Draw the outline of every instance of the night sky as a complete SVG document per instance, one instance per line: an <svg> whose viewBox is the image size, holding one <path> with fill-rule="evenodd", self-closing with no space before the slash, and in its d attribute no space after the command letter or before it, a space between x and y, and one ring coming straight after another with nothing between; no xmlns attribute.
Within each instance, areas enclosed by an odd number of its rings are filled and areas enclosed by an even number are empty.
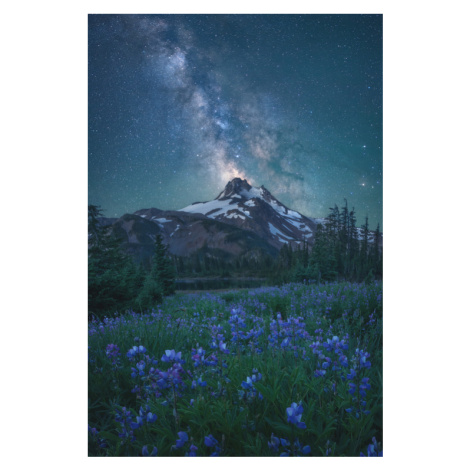
<svg viewBox="0 0 470 470"><path fill-rule="evenodd" d="M341 208L346 197L350 208L355 207L358 227L363 224L368 214L371 230L382 220L382 15L89 15L89 203L100 205L107 217L117 217L143 208L180 209L194 202L214 199L230 179L239 175L254 186L264 186L285 205L311 217L324 217L335 203Z"/></svg>

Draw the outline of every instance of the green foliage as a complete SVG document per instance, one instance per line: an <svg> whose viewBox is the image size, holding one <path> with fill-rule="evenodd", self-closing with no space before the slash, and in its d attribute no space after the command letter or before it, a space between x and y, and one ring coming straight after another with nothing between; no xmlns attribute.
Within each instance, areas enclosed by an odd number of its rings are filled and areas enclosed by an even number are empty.
<svg viewBox="0 0 470 470"><path fill-rule="evenodd" d="M135 286L138 274L135 266L130 257L124 254L120 247L120 241L109 234L107 228L102 226L99 220L102 214L98 206L89 205L88 210L88 232L89 236L88 265L88 300L89 316L102 317L105 313L109 314L131 307L135 292Z"/></svg>
<svg viewBox="0 0 470 470"><path fill-rule="evenodd" d="M137 297L136 302L141 311L150 310L158 305L162 300L166 296L174 294L175 290L175 269L172 261L168 256L166 247L163 243L161 235L157 234L155 244L155 251L150 270L146 276L142 288Z"/></svg>
<svg viewBox="0 0 470 470"><path fill-rule="evenodd" d="M143 286L136 300L136 302L142 312L143 311L150 310L163 300L163 287L153 276L149 274L145 279Z"/></svg>
<svg viewBox="0 0 470 470"><path fill-rule="evenodd" d="M95 317L102 318L103 316L136 308L142 311L153 308L162 301L163 297L173 294L175 290L175 274L173 262L168 256L160 234L156 239L155 252L150 271L146 272L143 266L137 267L130 257L124 253L121 246L122 241L112 236L110 231L100 223L101 211L98 206L90 205L88 209L88 233L89 239L88 262L88 291L89 317Z"/></svg>
<svg viewBox="0 0 470 470"><path fill-rule="evenodd" d="M382 261L381 234L378 226L374 234L374 244L370 244L368 238L370 233L367 216L365 223L362 227L362 240L358 240L358 233L354 208L350 210L345 199L345 205L340 210L337 205L331 208L325 225L317 225L313 246L309 252L309 247L305 243L294 251L291 245L285 244L281 249L270 278L274 282L280 283L287 282L300 282L309 281L320 282L340 280L347 280L355 282L371 282L382 277Z"/></svg>

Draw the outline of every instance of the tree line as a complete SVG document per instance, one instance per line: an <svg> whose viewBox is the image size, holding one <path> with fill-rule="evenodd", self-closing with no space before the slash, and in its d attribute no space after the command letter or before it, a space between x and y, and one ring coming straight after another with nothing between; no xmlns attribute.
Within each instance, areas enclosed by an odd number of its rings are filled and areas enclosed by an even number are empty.
<svg viewBox="0 0 470 470"><path fill-rule="evenodd" d="M145 269L143 265L138 266L121 248L121 241L109 233L108 229L101 224L99 218L103 216L99 206L88 205L88 310L90 319L95 317L100 318L106 314L131 309L135 311L144 311L156 306L165 296L173 294L175 290L175 272L173 262L169 255L160 235L156 236L154 253L149 269Z"/></svg>
<svg viewBox="0 0 470 470"><path fill-rule="evenodd" d="M382 248L380 226L370 232L368 217L358 231L355 210L348 208L347 200L341 209L335 204L326 218L326 223L317 225L313 247L305 241L294 248L291 244L284 244L276 258L260 250L251 256L243 255L230 259L200 250L188 257L171 256L158 233L156 237L154 254L149 267L138 265L121 249L122 241L111 235L111 231L100 223L101 210L98 206L90 205L88 211L88 303L90 318L125 310L144 311L155 307L164 297L175 293L175 278L212 276L217 277L245 276L265 278L267 284L273 285L288 282L324 282L342 280L357 282L367 282L382 278Z"/></svg>
<svg viewBox="0 0 470 470"><path fill-rule="evenodd" d="M356 217L354 208L350 210L345 199L345 204L340 210L336 204L331 208L324 225L318 224L315 236L315 241L313 247L309 247L305 242L294 250L291 245L284 245L281 250L272 276L279 282L301 282L305 280L321 282L327 281L344 280L356 282L370 281L382 278L382 249L380 225L372 232L369 227L368 216L365 221L360 230L356 227Z"/></svg>

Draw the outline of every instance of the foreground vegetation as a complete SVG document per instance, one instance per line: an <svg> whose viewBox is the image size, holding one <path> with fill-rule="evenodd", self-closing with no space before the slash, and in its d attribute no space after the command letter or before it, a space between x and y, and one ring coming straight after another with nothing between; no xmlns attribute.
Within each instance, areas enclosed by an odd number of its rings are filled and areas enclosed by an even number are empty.
<svg viewBox="0 0 470 470"><path fill-rule="evenodd" d="M179 294L165 299L159 308L147 314L131 313L89 322L89 456L338 456L381 455L382 429L382 286L379 281L366 283L288 284L284 286L218 294Z"/></svg>

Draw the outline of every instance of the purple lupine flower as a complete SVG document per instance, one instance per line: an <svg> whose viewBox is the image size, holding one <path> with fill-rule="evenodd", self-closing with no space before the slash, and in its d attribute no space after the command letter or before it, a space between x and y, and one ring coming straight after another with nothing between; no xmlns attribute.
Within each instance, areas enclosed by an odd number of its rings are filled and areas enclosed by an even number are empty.
<svg viewBox="0 0 470 470"><path fill-rule="evenodd" d="M279 438L275 437L273 433L272 433L270 442L269 440L268 443L268 448L275 452L277 452L280 444L280 442Z"/></svg>
<svg viewBox="0 0 470 470"><path fill-rule="evenodd" d="M148 451L147 445L144 445L142 449L142 456L153 456L151 457L157 456L157 452L158 452L157 448L154 446L152 451L150 455Z"/></svg>
<svg viewBox="0 0 470 470"><path fill-rule="evenodd" d="M189 452L187 455L188 456L197 456L196 451L198 450L198 446L197 448L196 446L192 444L190 447Z"/></svg>
<svg viewBox="0 0 470 470"><path fill-rule="evenodd" d="M175 350L165 350L165 354L161 357L162 362L180 362L181 360L181 352L176 353Z"/></svg>
<svg viewBox="0 0 470 470"><path fill-rule="evenodd" d="M185 443L189 440L188 436L186 432L185 432L182 431L177 433L179 438L180 439L176 440L176 448L180 448L184 446Z"/></svg>
<svg viewBox="0 0 470 470"><path fill-rule="evenodd" d="M144 422L142 417L141 416L137 416L136 418L136 422L130 422L130 426L132 430L138 429L143 426Z"/></svg>
<svg viewBox="0 0 470 470"><path fill-rule="evenodd" d="M253 383L251 378L249 377L247 377L247 380L242 382L241 385L243 388L248 390L253 388Z"/></svg>
<svg viewBox="0 0 470 470"><path fill-rule="evenodd" d="M378 449L380 449L380 443L377 443L376 439L374 436L372 439L372 444L369 444L367 450L368 457L383 457L383 451ZM361 451L360 455L361 457L365 457L365 456Z"/></svg>
<svg viewBox="0 0 470 470"><path fill-rule="evenodd" d="M115 364L120 354L120 350L119 347L113 344L108 344L106 347L106 356L112 359L112 363Z"/></svg>
<svg viewBox="0 0 470 470"><path fill-rule="evenodd" d="M292 403L291 406L286 409L287 417L288 422L295 424L298 428L302 429L306 429L306 424L300 421L303 412L303 408L301 404L297 405L297 403Z"/></svg>
<svg viewBox="0 0 470 470"><path fill-rule="evenodd" d="M145 347L143 346L133 346L127 353L127 357L130 359L134 357L138 354L140 353L144 353L147 351Z"/></svg>
<svg viewBox="0 0 470 470"><path fill-rule="evenodd" d="M208 447L212 447L217 445L218 443L218 441L210 434L209 436L205 436L204 441L205 445Z"/></svg>
<svg viewBox="0 0 470 470"><path fill-rule="evenodd" d="M262 375L255 367L252 371L253 373L252 377L253 381L258 381L262 380Z"/></svg>
<svg viewBox="0 0 470 470"><path fill-rule="evenodd" d="M203 380L199 377L197 381L197 384L202 387L206 387L207 386L207 382L205 381L201 381Z"/></svg>
<svg viewBox="0 0 470 470"><path fill-rule="evenodd" d="M108 445L105 439L99 437L99 433L96 428L91 428L90 424L89 426L88 424L88 431L91 435L94 442L95 441L97 443L100 448L104 448L108 447Z"/></svg>
<svg viewBox="0 0 470 470"><path fill-rule="evenodd" d="M371 386L368 382L369 382L369 378L368 377L364 377L361 381L361 383L359 387L359 394L363 397L367 396L366 395L366 390L368 390L372 387Z"/></svg>
<svg viewBox="0 0 470 470"><path fill-rule="evenodd" d="M341 366L346 367L348 367L348 358L344 355L340 355L339 359Z"/></svg>
<svg viewBox="0 0 470 470"><path fill-rule="evenodd" d="M194 362L195 367L197 367L202 363L200 362L204 362L204 358L205 352L206 351L201 348L198 348L196 352L193 348L192 352L193 352L192 358Z"/></svg>

